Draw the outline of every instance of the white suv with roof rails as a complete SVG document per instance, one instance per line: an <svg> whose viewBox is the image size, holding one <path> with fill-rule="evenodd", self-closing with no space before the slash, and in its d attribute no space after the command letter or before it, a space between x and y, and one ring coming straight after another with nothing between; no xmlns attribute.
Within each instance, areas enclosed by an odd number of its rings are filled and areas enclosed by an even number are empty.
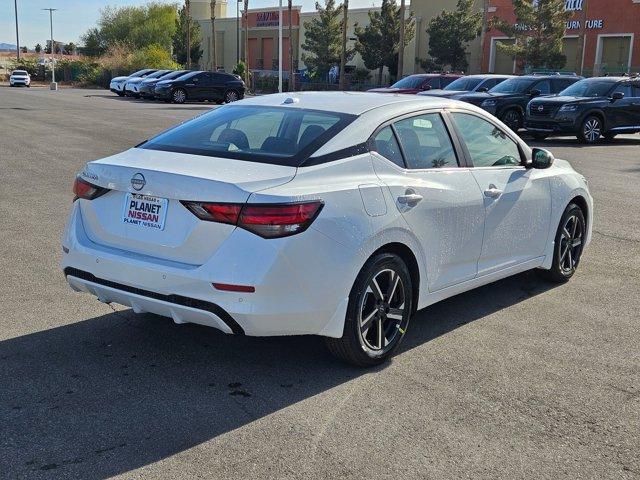
<svg viewBox="0 0 640 480"><path fill-rule="evenodd" d="M11 73L10 79L10 87L21 85L28 87L30 87L30 80L31 82L30 76L27 71L23 70L16 70Z"/></svg>

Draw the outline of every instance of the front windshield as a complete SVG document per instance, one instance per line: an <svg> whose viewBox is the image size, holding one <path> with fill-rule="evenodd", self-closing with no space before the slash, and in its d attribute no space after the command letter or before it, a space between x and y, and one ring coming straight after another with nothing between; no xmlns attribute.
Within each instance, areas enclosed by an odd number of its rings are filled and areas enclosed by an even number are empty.
<svg viewBox="0 0 640 480"><path fill-rule="evenodd" d="M149 72L149 69L145 69L134 72L128 76L132 77L138 77L143 75L148 72Z"/></svg>
<svg viewBox="0 0 640 480"><path fill-rule="evenodd" d="M474 89L479 85L482 80L482 78L461 77L448 85L443 90L456 91L470 91Z"/></svg>
<svg viewBox="0 0 640 480"><path fill-rule="evenodd" d="M161 70L147 76L146 78L149 79L158 78L164 75L169 71L166 70Z"/></svg>
<svg viewBox="0 0 640 480"><path fill-rule="evenodd" d="M17 70L13 72L12 75L16 75L25 76L28 74L26 73L28 72L24 71Z"/></svg>
<svg viewBox="0 0 640 480"><path fill-rule="evenodd" d="M202 73L199 71L191 71L184 74L175 78L178 80L186 80L196 75L197 74Z"/></svg>
<svg viewBox="0 0 640 480"><path fill-rule="evenodd" d="M562 91L561 91L559 95L564 96L587 97L602 97L606 96L615 82L598 80L584 79L586 80L581 80L573 84Z"/></svg>
<svg viewBox="0 0 640 480"><path fill-rule="evenodd" d="M356 116L326 111L322 111L283 107L229 105L214 110L171 129L144 143L140 148L213 157L237 159L255 162L291 166L298 166L311 154L354 120ZM179 157L176 161L189 161L189 157Z"/></svg>
<svg viewBox="0 0 640 480"><path fill-rule="evenodd" d="M526 92L529 88L537 79L525 78L513 78L504 81L489 90L490 93L522 93Z"/></svg>
<svg viewBox="0 0 640 480"><path fill-rule="evenodd" d="M161 77L162 80L169 80L177 78L186 74L189 71L183 70L179 70L181 71L176 71L168 73Z"/></svg>
<svg viewBox="0 0 640 480"><path fill-rule="evenodd" d="M416 76L410 76L400 80L391 86L391 88L408 89L416 89L420 87L424 83L425 79L424 77Z"/></svg>

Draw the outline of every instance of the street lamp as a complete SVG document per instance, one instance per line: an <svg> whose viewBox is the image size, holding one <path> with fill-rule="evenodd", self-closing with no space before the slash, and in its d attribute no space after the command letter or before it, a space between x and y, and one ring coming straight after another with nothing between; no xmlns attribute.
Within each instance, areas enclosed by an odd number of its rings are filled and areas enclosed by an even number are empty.
<svg viewBox="0 0 640 480"><path fill-rule="evenodd" d="M57 10L53 8L45 8L41 10L49 11L50 15L50 21L51 43L51 48L52 70L52 81L50 85L50 90L57 90L57 84L55 80L55 56L54 58L55 47L53 34L52 17L53 12Z"/></svg>
<svg viewBox="0 0 640 480"><path fill-rule="evenodd" d="M19 40L18 19L17 0L14 0L15 17L16 35L16 42L17 56L17 60L20 60L20 44Z"/></svg>

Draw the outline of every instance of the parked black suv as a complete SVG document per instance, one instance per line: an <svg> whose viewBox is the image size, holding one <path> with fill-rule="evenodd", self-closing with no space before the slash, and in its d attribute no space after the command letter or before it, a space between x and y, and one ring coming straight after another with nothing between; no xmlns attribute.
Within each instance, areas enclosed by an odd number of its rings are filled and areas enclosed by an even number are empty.
<svg viewBox="0 0 640 480"><path fill-rule="evenodd" d="M187 101L202 101L207 100L219 103L236 101L243 98L245 93L245 85L239 76L222 72L194 71L171 80L161 80L156 83L154 91L156 97L177 103L183 103Z"/></svg>
<svg viewBox="0 0 640 480"><path fill-rule="evenodd" d="M526 107L529 102L533 97L554 95L583 78L575 75L529 75L511 78L502 82L485 93L472 93L456 97L460 100L477 105L494 115L516 132L523 127Z"/></svg>
<svg viewBox="0 0 640 480"><path fill-rule="evenodd" d="M575 134L580 141L587 143L594 143L602 136L611 140L617 133L631 133L640 132L640 78L618 77L596 77L582 80L572 85L560 93L558 97L534 99L528 105L526 116L525 128L537 138L542 139L553 134Z"/></svg>
<svg viewBox="0 0 640 480"><path fill-rule="evenodd" d="M430 90L418 93L418 95L425 96L435 96L441 98L457 98L462 95L472 92L486 92L500 83L509 78L513 78L512 75L480 74L460 77L442 89L438 89Z"/></svg>

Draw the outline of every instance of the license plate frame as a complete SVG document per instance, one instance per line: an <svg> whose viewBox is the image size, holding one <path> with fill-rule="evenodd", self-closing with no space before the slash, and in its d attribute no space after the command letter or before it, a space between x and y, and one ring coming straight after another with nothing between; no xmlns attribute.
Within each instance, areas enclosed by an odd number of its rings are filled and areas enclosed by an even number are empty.
<svg viewBox="0 0 640 480"><path fill-rule="evenodd" d="M122 218L122 222L126 225L136 226L145 229L163 231L165 227L169 201L165 198L149 195L130 193L126 193Z"/></svg>

